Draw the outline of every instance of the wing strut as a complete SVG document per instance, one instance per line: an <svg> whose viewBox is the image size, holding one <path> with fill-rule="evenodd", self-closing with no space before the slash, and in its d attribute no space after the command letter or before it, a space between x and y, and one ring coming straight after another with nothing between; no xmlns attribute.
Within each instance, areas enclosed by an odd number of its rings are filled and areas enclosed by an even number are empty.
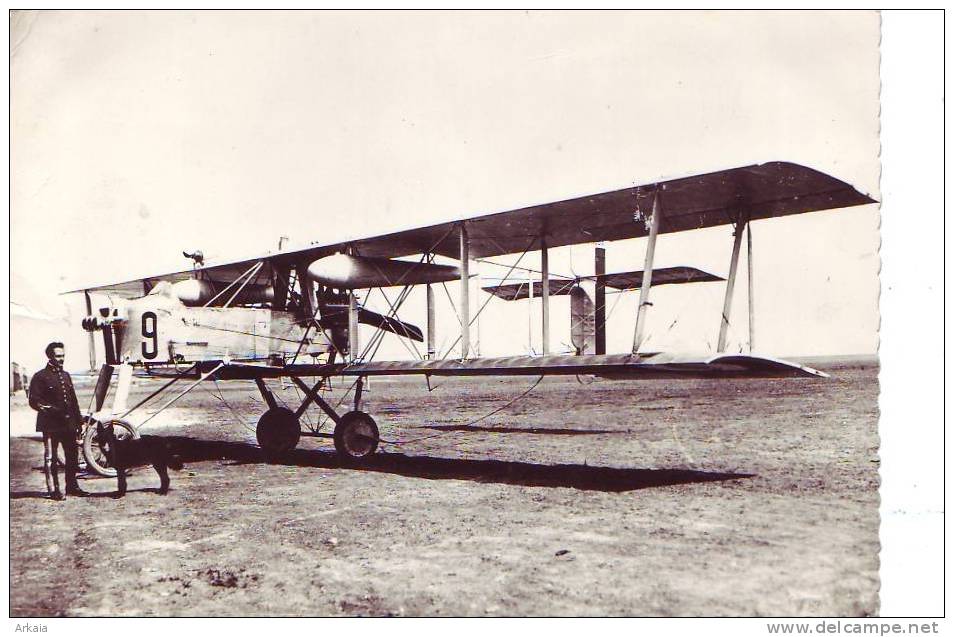
<svg viewBox="0 0 954 637"><path fill-rule="evenodd" d="M426 330L427 328L427 360L433 360L436 355L436 323L435 302L433 289L431 284L426 284L427 321Z"/></svg>
<svg viewBox="0 0 954 637"><path fill-rule="evenodd" d="M549 333L550 322L549 319L549 262L546 235L542 234L540 239L541 259L541 278L542 288L541 292L542 310L542 351L543 355L548 355L550 342Z"/></svg>
<svg viewBox="0 0 954 637"><path fill-rule="evenodd" d="M304 261L300 261L296 266L296 278L298 281L301 293L302 308L304 316L314 318L320 310L316 304L316 299L314 287L314 283L311 278L307 273L308 263Z"/></svg>
<svg viewBox="0 0 954 637"><path fill-rule="evenodd" d="M359 358L359 348L360 347L359 338L358 304L354 289L348 289L348 361L353 362ZM355 251L353 246L349 246L347 252L349 256L355 256Z"/></svg>
<svg viewBox="0 0 954 637"><path fill-rule="evenodd" d="M470 244L465 222L461 222L459 226L461 287L460 294L461 316L461 360L468 360L470 353L470 318L469 295L469 262Z"/></svg>
<svg viewBox="0 0 954 637"><path fill-rule="evenodd" d="M91 329L88 333L89 341L89 352L90 372L94 371L96 368L96 359L95 340L93 331ZM84 290L85 303L87 316L92 316L92 310L91 297L88 290Z"/></svg>
<svg viewBox="0 0 954 637"><path fill-rule="evenodd" d="M735 228L729 275L727 281L718 342L717 348L717 352L721 353L725 351L727 336L727 330L729 326L732 301L742 237L748 223L747 220L741 220L735 224Z"/></svg>
<svg viewBox="0 0 954 637"><path fill-rule="evenodd" d="M606 353L606 335L605 331L606 315L605 307L606 299L605 266L605 248L598 244L595 250L595 273L596 277L595 290L595 354L601 355Z"/></svg>
<svg viewBox="0 0 954 637"><path fill-rule="evenodd" d="M752 352L754 348L755 338L754 294L754 281L753 276L754 272L751 221L746 225L747 247L747 272L748 294L749 334L749 351Z"/></svg>
<svg viewBox="0 0 954 637"><path fill-rule="evenodd" d="M530 355L534 355L533 340L533 329L532 325L533 321L534 293L534 283L532 275L532 272L528 272L527 282L528 288L528 352Z"/></svg>
<svg viewBox="0 0 954 637"><path fill-rule="evenodd" d="M646 318L646 309L650 304L648 300L652 281L653 267L655 246L662 212L658 188L653 197L652 212L647 246L645 256L642 284L640 290L640 294L632 352L636 355L642 343Z"/></svg>

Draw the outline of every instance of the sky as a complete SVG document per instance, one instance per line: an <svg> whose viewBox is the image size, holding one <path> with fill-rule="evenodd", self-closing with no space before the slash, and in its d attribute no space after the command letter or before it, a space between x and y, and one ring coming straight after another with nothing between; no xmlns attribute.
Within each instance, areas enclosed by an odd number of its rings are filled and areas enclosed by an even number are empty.
<svg viewBox="0 0 954 637"><path fill-rule="evenodd" d="M86 365L82 299L58 293L95 283L188 268L181 251L200 249L213 261L273 250L284 235L291 245L331 242L730 167L775 160L798 162L834 176L879 200L879 16L873 12L610 12L85 12L15 12L11 25L11 298L59 318L75 369ZM874 353L878 346L878 205L754 222L756 352L787 356ZM654 288L646 348L711 352L718 333L722 283ZM492 301L482 316L478 341L482 356L540 349L539 306ZM732 231L724 227L660 237L656 265L691 265L723 276L727 275ZM617 298L608 326L609 351L629 351L637 296L627 293ZM607 244L608 271L641 269L645 239ZM592 274L592 247L551 250L552 271ZM729 349L748 348L745 278L737 285ZM568 344L568 303L563 299L552 302L553 348ZM14 324L14 343L24 350L43 349L45 332ZM438 343L451 344L456 322L448 304L439 305ZM423 290L406 304L403 319L424 325ZM382 357L406 357L402 344L389 336ZM481 274L496 277L504 272L482 264ZM520 265L538 266L540 257L529 254Z"/></svg>

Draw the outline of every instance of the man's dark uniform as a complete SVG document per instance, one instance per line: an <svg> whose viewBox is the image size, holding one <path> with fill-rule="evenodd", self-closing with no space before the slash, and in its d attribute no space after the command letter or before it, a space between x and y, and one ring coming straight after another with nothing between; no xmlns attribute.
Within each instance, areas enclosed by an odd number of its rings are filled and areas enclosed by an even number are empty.
<svg viewBox="0 0 954 637"><path fill-rule="evenodd" d="M57 445L62 445L66 459L65 476L67 494L80 491L76 478L78 461L78 451L75 437L82 426L82 418L70 374L49 362L46 367L33 375L30 385L29 396L29 405L38 412L35 430L43 433L45 445L44 468L46 473L47 487L51 493L59 493L57 450Z"/></svg>

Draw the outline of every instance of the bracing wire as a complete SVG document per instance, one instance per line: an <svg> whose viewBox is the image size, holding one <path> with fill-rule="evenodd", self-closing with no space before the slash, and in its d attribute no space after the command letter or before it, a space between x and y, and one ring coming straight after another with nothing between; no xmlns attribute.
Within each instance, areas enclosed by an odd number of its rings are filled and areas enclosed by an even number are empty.
<svg viewBox="0 0 954 637"><path fill-rule="evenodd" d="M545 375L540 375L534 383L527 389L501 406L489 412L478 418L464 424L462 427L469 427L478 423L508 408L531 393L540 383L543 379ZM381 441L388 444L399 445L414 443L458 432L448 431L442 431L437 433L408 440L398 441L386 440L382 438Z"/></svg>
<svg viewBox="0 0 954 637"><path fill-rule="evenodd" d="M507 280L513 271L527 253L532 245L532 240L514 264L510 268L505 275L503 281ZM491 294L478 309L475 315L470 321L467 327L473 324L494 297ZM446 358L461 339L460 334L451 345L441 358L442 361ZM458 317L463 331L463 322L462 318ZM450 296L445 285L445 292Z"/></svg>
<svg viewBox="0 0 954 637"><path fill-rule="evenodd" d="M217 399L224 404L231 414L234 420L239 423L242 427L251 432L255 432L255 428L251 427L248 423L237 414L230 404L224 397L221 389L218 384L218 380L214 378L212 379L218 393L213 392L203 385L202 389Z"/></svg>

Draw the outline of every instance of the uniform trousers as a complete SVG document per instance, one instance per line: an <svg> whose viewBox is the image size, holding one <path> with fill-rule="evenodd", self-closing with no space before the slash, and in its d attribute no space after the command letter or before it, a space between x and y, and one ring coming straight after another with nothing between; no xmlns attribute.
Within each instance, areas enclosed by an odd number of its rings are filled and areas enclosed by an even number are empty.
<svg viewBox="0 0 954 637"><path fill-rule="evenodd" d="M47 489L51 494L59 491L58 471L59 463L57 448L61 447L64 453L65 461L65 479L67 491L78 490L77 474L78 470L78 449L75 436L72 431L58 431L56 432L43 432L44 448L44 467Z"/></svg>

